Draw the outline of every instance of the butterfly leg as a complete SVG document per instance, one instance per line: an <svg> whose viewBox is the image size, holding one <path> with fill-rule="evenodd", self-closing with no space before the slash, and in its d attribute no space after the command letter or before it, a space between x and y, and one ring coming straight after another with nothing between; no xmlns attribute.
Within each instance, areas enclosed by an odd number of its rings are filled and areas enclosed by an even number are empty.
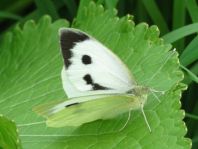
<svg viewBox="0 0 198 149"><path fill-rule="evenodd" d="M146 116L143 108L143 104L141 104L141 111L142 113L147 126L148 126L149 131L151 132L151 128L149 124Z"/></svg>
<svg viewBox="0 0 198 149"><path fill-rule="evenodd" d="M128 117L125 123L119 130L120 131L121 131L125 128L129 121L131 116L131 110L129 110L128 115Z"/></svg>

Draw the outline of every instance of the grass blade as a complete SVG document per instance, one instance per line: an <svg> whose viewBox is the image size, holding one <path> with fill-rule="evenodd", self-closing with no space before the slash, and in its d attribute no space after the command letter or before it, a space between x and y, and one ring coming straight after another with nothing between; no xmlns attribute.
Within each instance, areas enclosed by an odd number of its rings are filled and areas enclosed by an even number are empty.
<svg viewBox="0 0 198 149"><path fill-rule="evenodd" d="M198 36L196 36L184 50L180 57L180 62L183 64L181 65L187 66L192 63L198 59Z"/></svg>
<svg viewBox="0 0 198 149"><path fill-rule="evenodd" d="M75 1L71 0L62 0L66 6L71 16L74 17L76 14L77 9L77 5L76 5Z"/></svg>
<svg viewBox="0 0 198 149"><path fill-rule="evenodd" d="M192 119L197 120L198 120L198 116L193 114L187 113L185 113L185 116Z"/></svg>
<svg viewBox="0 0 198 149"><path fill-rule="evenodd" d="M165 20L164 19L155 1L153 0L142 0L143 3L146 9L154 23L159 27L162 34L166 33L167 31L168 33L168 27Z"/></svg>
<svg viewBox="0 0 198 149"><path fill-rule="evenodd" d="M119 0L114 0L108 1L110 0L105 0L105 5L106 3L107 8L111 9L116 8L116 6Z"/></svg>
<svg viewBox="0 0 198 149"><path fill-rule="evenodd" d="M185 18L186 14L185 7L185 0L174 0L173 3L173 20L172 18L173 25L172 23L173 27L172 28L173 30L183 26L185 25ZM177 47L177 48L179 51L177 52L182 53L180 52L184 47L184 39L180 39L182 40L177 41L174 46Z"/></svg>
<svg viewBox="0 0 198 149"><path fill-rule="evenodd" d="M192 23L194 24L187 25L183 27L180 28L168 33L162 37L165 41L167 43L172 43L184 37L194 33L198 32L198 23Z"/></svg>
<svg viewBox="0 0 198 149"><path fill-rule="evenodd" d="M173 13L173 29L175 29L184 25L185 23L185 5L184 0L174 0Z"/></svg>
<svg viewBox="0 0 198 149"><path fill-rule="evenodd" d="M134 13L135 16L135 20L136 18L137 22L145 22L145 21L150 19L146 10L142 3L142 1L137 1L137 6L135 7L137 7L135 12L138 14L135 15Z"/></svg>
<svg viewBox="0 0 198 149"><path fill-rule="evenodd" d="M22 17L18 15L10 13L11 12L1 11L0 12L0 19L3 18L17 20L18 21L22 19Z"/></svg>
<svg viewBox="0 0 198 149"><path fill-rule="evenodd" d="M59 17L59 16L53 3L51 0L35 0L37 7L41 14L42 15L46 14L50 15L53 19L58 19Z"/></svg>
<svg viewBox="0 0 198 149"><path fill-rule="evenodd" d="M193 22L198 22L198 14L197 16L198 9L197 5L196 0L185 0L186 2L186 6L191 18Z"/></svg>
<svg viewBox="0 0 198 149"><path fill-rule="evenodd" d="M33 0L20 0L18 1L10 1L11 3L7 6L5 7L4 5L4 10L8 12L13 12L11 13L19 12L24 9L28 6L32 4ZM1 4L2 6L2 3Z"/></svg>
<svg viewBox="0 0 198 149"><path fill-rule="evenodd" d="M180 65L181 68L186 71L190 79L196 82L197 84L198 82L198 77L192 72L188 69L182 65Z"/></svg>

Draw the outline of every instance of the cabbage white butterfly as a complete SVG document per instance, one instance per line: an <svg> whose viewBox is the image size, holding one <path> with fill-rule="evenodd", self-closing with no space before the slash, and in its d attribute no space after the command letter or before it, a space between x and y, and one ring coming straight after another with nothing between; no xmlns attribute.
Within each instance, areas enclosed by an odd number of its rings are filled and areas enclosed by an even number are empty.
<svg viewBox="0 0 198 149"><path fill-rule="evenodd" d="M70 100L59 103L51 103L35 107L34 111L47 118L46 122L47 126L52 127L77 126L100 119L108 119L113 118L123 113L129 112L129 116L127 121L123 128L125 127L130 117L131 110L141 109L146 123L151 132L151 129L146 118L143 108L147 100L147 94L151 91L148 87L139 86L126 66L121 60L106 47L98 41L89 35L77 29L61 28L59 31L60 39L60 43L64 64L61 73L62 81L64 90Z"/></svg>

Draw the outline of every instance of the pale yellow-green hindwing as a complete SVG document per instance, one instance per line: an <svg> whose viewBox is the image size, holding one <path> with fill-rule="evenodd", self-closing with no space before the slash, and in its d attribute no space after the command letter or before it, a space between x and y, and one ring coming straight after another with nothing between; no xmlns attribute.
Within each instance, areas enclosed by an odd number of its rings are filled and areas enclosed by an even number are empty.
<svg viewBox="0 0 198 149"><path fill-rule="evenodd" d="M142 104L143 106L146 101L147 97L147 93L144 88L137 88L136 92L139 92L136 94L131 94L115 95L111 95L104 97L104 95L102 95L100 99L100 97L95 98L91 96L87 97L84 101L81 101L80 98L72 99L74 102L70 104L66 103L70 101L64 102L65 107L54 113L50 110L56 105L58 105L58 103L52 103L44 105L39 106L34 108L34 111L47 118L46 124L50 127L54 127L75 126L79 126L85 123L91 122L100 119L108 119L113 118L119 115L132 110L140 109ZM141 90L143 91L141 94Z"/></svg>

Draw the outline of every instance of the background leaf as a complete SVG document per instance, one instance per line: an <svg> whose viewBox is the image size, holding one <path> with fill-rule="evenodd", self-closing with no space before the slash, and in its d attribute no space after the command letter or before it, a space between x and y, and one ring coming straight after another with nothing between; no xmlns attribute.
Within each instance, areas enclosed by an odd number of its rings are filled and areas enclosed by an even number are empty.
<svg viewBox="0 0 198 149"><path fill-rule="evenodd" d="M156 0L148 0L150 1L146 0L142 0L143 3L146 9L154 23L158 25L161 29L162 34L163 34L168 31L168 28L166 23L155 1Z"/></svg>
<svg viewBox="0 0 198 149"><path fill-rule="evenodd" d="M56 13L56 8L54 6L52 1L50 0L45 0L39 1L41 0L35 0L37 6L39 11L40 14L41 12L41 15L50 14L51 15L53 19L55 19L59 18L57 11Z"/></svg>
<svg viewBox="0 0 198 149"><path fill-rule="evenodd" d="M2 115L0 115L0 148L3 149L21 149L21 145L18 134L18 131L14 122L9 120Z"/></svg>
<svg viewBox="0 0 198 149"><path fill-rule="evenodd" d="M0 72L0 77L2 80L0 83L0 103L1 107L0 112L10 118L15 120L20 131L23 148L46 148L50 149L57 148L79 149L90 148L98 149L103 148L153 148L190 148L190 140L183 137L186 133L186 129L182 120L184 116L183 111L179 110L180 106L179 100L181 96L181 90L186 87L179 83L183 78L183 75L179 68L178 58L176 52L169 52L171 45L165 43L159 37L159 29L155 26L148 27L144 22L135 26L129 15L120 19L116 16L116 12L113 10L104 11L103 7L91 3L87 6L81 5L76 20L73 22L72 26L87 32L100 41L120 57L127 65L134 75L139 84L151 87L157 90L165 90L166 94L160 97L161 103L158 103L154 97L150 95L148 99L148 103L145 107L145 111L152 129L151 134L145 124L143 117L139 111L133 111L130 121L124 130L120 132L118 130L126 121L127 115L123 115L112 120L98 121L86 124L76 129L68 127L59 129L51 128L47 128L43 119L32 112L32 107L39 104L54 100L62 99L66 97L62 88L60 77L60 71L63 65L59 50L57 28L69 26L66 21L61 20L51 23L50 18L46 16L36 24L32 21L27 21L22 29L18 26L12 32L6 34L0 44L0 67L3 68Z"/></svg>
<svg viewBox="0 0 198 149"><path fill-rule="evenodd" d="M166 34L166 35L163 36L163 39L168 43L172 43L178 40L179 39L183 38L183 37L191 34L196 33L198 32L198 23L192 23L194 24L187 25L180 28L171 32Z"/></svg>

